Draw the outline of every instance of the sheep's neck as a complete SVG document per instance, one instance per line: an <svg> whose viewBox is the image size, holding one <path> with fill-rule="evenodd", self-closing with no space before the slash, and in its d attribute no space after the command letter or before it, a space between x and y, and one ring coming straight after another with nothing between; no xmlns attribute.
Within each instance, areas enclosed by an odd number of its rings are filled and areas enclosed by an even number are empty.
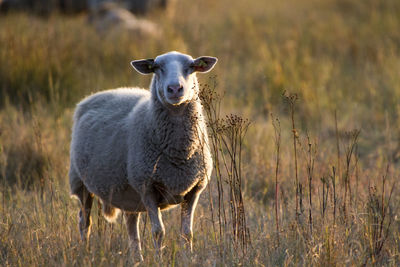
<svg viewBox="0 0 400 267"><path fill-rule="evenodd" d="M195 101L191 101L185 104L180 115L171 115L171 111L166 107L162 105L159 101L155 101L153 110L155 113L153 117L155 122L153 131L155 135L155 143L159 148L161 153L173 160L179 161L190 159L196 151L198 151L203 139L200 129L202 129L199 124L202 123L201 107L200 104Z"/></svg>

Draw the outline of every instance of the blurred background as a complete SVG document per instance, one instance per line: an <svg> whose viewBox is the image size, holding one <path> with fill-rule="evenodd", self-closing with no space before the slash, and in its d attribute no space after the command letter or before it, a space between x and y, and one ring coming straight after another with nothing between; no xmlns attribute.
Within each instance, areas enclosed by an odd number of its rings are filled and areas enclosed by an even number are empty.
<svg viewBox="0 0 400 267"><path fill-rule="evenodd" d="M32 203L31 198L13 196L11 185L20 188L47 190L50 185L57 189L61 203L69 203L67 181L70 133L73 110L78 101L89 94L106 89L127 86L148 87L151 77L138 75L128 64L133 59L152 58L173 49L196 57L206 55L219 57L218 63L211 73L199 76L200 83L215 86L215 90L222 95L221 116L232 113L241 115L251 121L243 146L244 195L251 210L249 222L253 230L252 235L261 238L255 243L268 252L264 238L270 237L273 205L276 141L270 114L279 119L282 131L280 184L281 220L289 225L292 217L283 211L293 206L293 135L290 108L285 94L297 94L294 117L299 142L304 144L299 161L299 177L305 181L307 176L307 142L316 147L314 190L316 200L320 199L322 178L330 175L333 166L345 166L346 154L352 139L351 130L361 130L354 154L355 158L350 157L350 179L360 198L368 199L370 185L383 175L388 164L392 181L399 177L400 149L400 0L288 0L276 1L208 0L196 1L174 0L87 0L0 0L0 170L3 186L3 207ZM291 256L284 251L264 253L277 257L277 262L263 256L263 251L255 250L253 257L261 262L280 265ZM27 245L17 235L18 223L14 223L16 250L7 250L3 256L11 258ZM399 259L398 235L391 248L386 260ZM356 232L361 248L357 251L368 251L368 241L362 241L365 234L360 227ZM355 259L360 255L353 251L354 245L347 243L346 250L337 252ZM71 235L74 241L77 205L71 208L73 215ZM299 249L297 242L292 254L302 253L307 245ZM54 238L52 242L61 246L67 240ZM33 254L33 265L40 265L41 259ZM202 198L205 213L208 208L206 200ZM2 225L12 222L12 213L8 209L9 222ZM395 227L397 235L400 228L398 221ZM335 264L344 264L339 257ZM67 218L60 214L60 222ZM294 239L287 237L288 244ZM42 218L43 225L48 219Z"/></svg>
<svg viewBox="0 0 400 267"><path fill-rule="evenodd" d="M337 111L339 124L347 128L365 128L365 135L371 143L383 141L382 130L393 125L392 138L394 148L398 144L399 104L400 95L399 68L399 3L394 0L338 0L266 1L221 1L137 0L116 1L98 0L52 0L44 1L22 0L1 0L0 5L0 87L2 108L7 103L26 108L37 101L56 102L58 106L70 108L80 99L89 93L108 88L139 85L145 88L149 83L149 77L141 77L129 67L128 62L133 59L154 57L167 51L176 50L196 56L207 54L217 56L220 60L214 73L218 78L218 90L225 93L224 107L229 108L233 107L252 119L268 119L270 112L279 113L284 112L282 93L285 89L300 96L299 117L306 128L316 128L323 134L329 134L333 125L332 115Z"/></svg>

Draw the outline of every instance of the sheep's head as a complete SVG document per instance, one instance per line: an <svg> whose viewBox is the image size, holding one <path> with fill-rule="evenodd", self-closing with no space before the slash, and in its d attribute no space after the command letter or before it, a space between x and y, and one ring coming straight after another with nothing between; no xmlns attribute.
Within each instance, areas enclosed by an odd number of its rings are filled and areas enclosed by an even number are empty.
<svg viewBox="0 0 400 267"><path fill-rule="evenodd" d="M168 105L177 106L189 101L198 95L198 85L195 73L198 72L207 72L211 70L217 61L217 58L205 56L194 59L190 56L176 52L169 52L152 59L136 60L131 62L131 64L140 74L150 74L154 73L153 80L153 86L156 91L157 97L164 105Z"/></svg>

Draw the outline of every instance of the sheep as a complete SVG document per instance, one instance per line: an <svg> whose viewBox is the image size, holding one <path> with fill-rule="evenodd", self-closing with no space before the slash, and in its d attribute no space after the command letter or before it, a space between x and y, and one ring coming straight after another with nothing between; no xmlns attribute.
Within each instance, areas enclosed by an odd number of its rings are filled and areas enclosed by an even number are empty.
<svg viewBox="0 0 400 267"><path fill-rule="evenodd" d="M91 9L88 19L89 23L93 25L97 32L101 34L106 35L114 33L127 33L144 37L161 37L161 31L158 26L154 23L148 20L144 19L139 19L128 10L121 7L119 5L112 2L104 2L96 7Z"/></svg>
<svg viewBox="0 0 400 267"><path fill-rule="evenodd" d="M103 204L103 215L110 221L115 220L119 210L123 210L131 248L135 258L142 260L139 232L139 220L141 212L147 212L150 219L154 245L158 254L161 250L165 231L160 211L179 205L181 206L181 230L183 246L192 252L192 233L193 215L200 195L209 181L212 170L212 160L208 142L207 130L199 97L199 89L196 72L209 72L217 62L217 58L205 56L194 59L190 56L176 52L169 52L153 59L135 60L130 63L140 74L153 74L149 91L136 88L123 88L104 91L91 95L78 104L75 111L70 152L70 169L69 173L71 194L79 198L81 205L79 216L79 228L82 241L88 240L91 226L90 212L94 195L100 198Z"/></svg>

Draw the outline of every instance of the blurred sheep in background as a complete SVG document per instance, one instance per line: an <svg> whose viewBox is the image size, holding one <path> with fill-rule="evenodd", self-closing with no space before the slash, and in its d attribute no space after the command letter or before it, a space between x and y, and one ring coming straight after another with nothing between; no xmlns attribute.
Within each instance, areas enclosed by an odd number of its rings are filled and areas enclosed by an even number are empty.
<svg viewBox="0 0 400 267"><path fill-rule="evenodd" d="M131 12L138 15L147 15L151 10L159 9L166 10L172 0L88 0L84 1L76 0L8 0L0 0L0 12L6 12L14 10L26 10L42 16L47 16L56 11L69 14L74 14L88 11L97 8L106 2L113 2L127 9Z"/></svg>
<svg viewBox="0 0 400 267"><path fill-rule="evenodd" d="M127 10L112 2L106 1L96 7L91 9L89 16L89 23L95 27L96 31L102 34L108 34L114 32L126 31L132 34L137 34L141 36L150 36L155 37L160 36L160 31L155 23L145 19L140 19Z"/></svg>

